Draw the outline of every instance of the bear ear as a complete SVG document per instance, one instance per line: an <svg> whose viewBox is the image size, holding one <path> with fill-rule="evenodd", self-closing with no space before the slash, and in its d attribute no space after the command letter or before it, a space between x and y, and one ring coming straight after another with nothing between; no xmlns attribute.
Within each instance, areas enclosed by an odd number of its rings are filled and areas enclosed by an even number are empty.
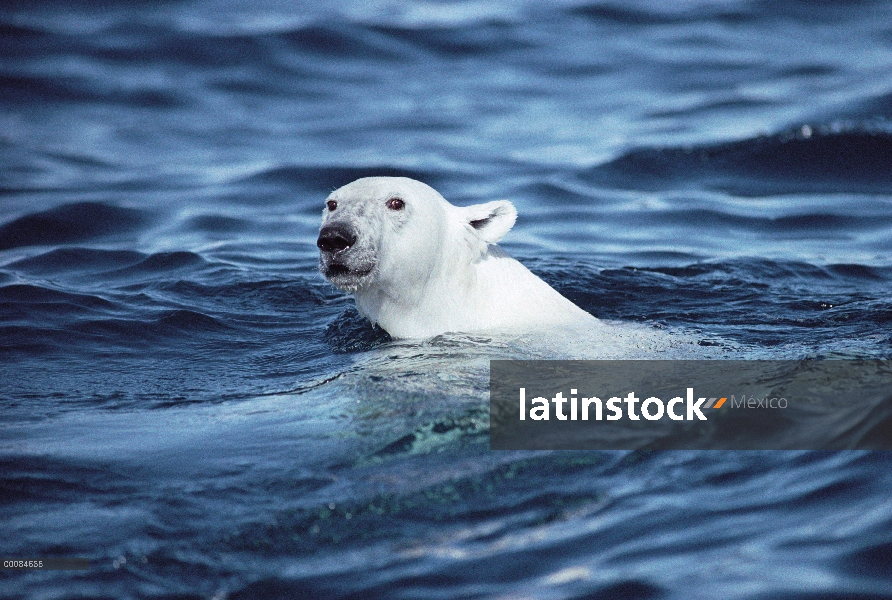
<svg viewBox="0 0 892 600"><path fill-rule="evenodd" d="M481 239L490 244L496 244L513 226L517 217L517 212L512 202L501 200L467 207L463 209L466 222L476 233Z"/></svg>

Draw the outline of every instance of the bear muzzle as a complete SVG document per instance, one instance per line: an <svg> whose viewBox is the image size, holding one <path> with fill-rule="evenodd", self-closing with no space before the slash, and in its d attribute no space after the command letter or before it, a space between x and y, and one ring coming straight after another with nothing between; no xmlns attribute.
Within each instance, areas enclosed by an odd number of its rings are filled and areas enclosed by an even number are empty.
<svg viewBox="0 0 892 600"><path fill-rule="evenodd" d="M332 223L321 228L319 236L317 240L317 246L322 252L335 253L344 251L355 245L357 238L356 234L348 227L341 223Z"/></svg>

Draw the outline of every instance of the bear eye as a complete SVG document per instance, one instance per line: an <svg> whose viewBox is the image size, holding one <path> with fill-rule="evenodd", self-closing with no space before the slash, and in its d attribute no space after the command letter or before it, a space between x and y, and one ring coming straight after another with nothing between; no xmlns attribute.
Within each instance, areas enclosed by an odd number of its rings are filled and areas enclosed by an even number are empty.
<svg viewBox="0 0 892 600"><path fill-rule="evenodd" d="M392 210L399 210L403 209L405 205L403 200L399 198L391 198L386 202L387 207Z"/></svg>
<svg viewBox="0 0 892 600"><path fill-rule="evenodd" d="M327 207L329 211L334 211L337 207L338 205L336 201L332 200L328 200L326 203Z"/></svg>

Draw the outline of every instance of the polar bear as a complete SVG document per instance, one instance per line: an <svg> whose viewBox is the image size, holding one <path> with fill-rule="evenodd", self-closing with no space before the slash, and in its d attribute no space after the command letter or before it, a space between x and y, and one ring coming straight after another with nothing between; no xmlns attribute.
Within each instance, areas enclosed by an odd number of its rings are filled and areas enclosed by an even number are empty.
<svg viewBox="0 0 892 600"><path fill-rule="evenodd" d="M336 287L354 296L359 312L396 338L423 339L449 332L517 331L522 332L559 325L596 324L600 321L571 302L495 245L512 228L518 212L509 201L494 201L466 207L455 207L427 184L404 177L366 177L343 186L327 196L317 243L320 253L319 271Z"/></svg>

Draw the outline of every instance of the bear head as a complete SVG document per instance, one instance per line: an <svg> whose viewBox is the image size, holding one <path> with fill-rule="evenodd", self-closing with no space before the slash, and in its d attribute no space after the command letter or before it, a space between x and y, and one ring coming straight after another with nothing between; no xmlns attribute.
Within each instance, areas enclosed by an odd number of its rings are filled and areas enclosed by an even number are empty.
<svg viewBox="0 0 892 600"><path fill-rule="evenodd" d="M317 243L320 253L319 271L334 285L347 293L360 294L364 292L400 296L402 300L411 302L413 295L430 292L430 281L436 281L438 292L472 263L487 252L489 245L497 243L513 226L518 212L509 201L495 201L467 207L457 207L449 203L436 190L425 184L405 177L369 177L357 180L334 191L327 197Z"/></svg>

